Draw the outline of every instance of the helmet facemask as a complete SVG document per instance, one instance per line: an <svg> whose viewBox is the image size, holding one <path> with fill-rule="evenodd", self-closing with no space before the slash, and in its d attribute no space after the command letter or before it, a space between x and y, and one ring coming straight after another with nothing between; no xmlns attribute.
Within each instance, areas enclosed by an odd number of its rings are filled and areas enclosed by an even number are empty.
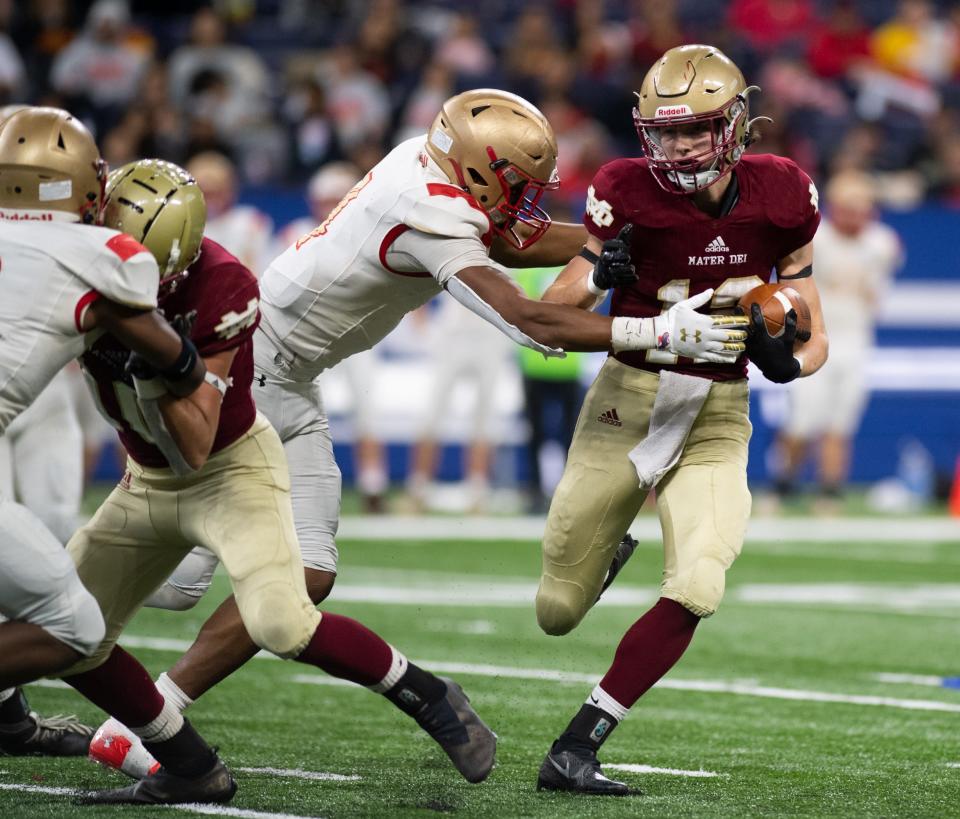
<svg viewBox="0 0 960 819"><path fill-rule="evenodd" d="M550 216L539 204L545 191L559 188L559 179L555 171L550 179L545 182L534 178L504 158L498 159L492 146L487 146L487 153L490 159L490 167L496 175L503 193L499 202L488 211L494 232L519 250L528 248L542 237L550 225ZM529 229L522 237L515 229L518 222Z"/></svg>
<svg viewBox="0 0 960 819"><path fill-rule="evenodd" d="M633 111L634 124L644 147L650 169L660 186L668 192L681 195L691 195L710 187L730 172L740 159L750 141L746 95L753 87L737 95L721 108L695 115L686 106L676 106L677 114L644 118L636 107ZM665 131L694 123L709 123L710 147L679 159L669 159L662 146L662 136Z"/></svg>

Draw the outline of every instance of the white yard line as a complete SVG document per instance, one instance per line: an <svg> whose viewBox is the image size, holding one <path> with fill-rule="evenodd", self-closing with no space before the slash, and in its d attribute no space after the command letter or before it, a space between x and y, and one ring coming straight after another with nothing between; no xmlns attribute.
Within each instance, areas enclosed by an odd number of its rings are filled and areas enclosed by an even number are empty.
<svg viewBox="0 0 960 819"><path fill-rule="evenodd" d="M935 687L942 687L944 678L939 676L898 673L877 672L869 676L874 680L878 682L894 684L905 684Z"/></svg>
<svg viewBox="0 0 960 819"><path fill-rule="evenodd" d="M308 817L285 813L268 812L230 807L222 805L190 803L186 804L161 806L169 809L198 814L234 817L241 819L317 819L314 817ZM0 790L29 793L36 793L66 796L79 796L87 791L71 788L51 787L10 783L0 783Z"/></svg>
<svg viewBox="0 0 960 819"><path fill-rule="evenodd" d="M655 686L661 689L737 695L773 699L893 708L907 710L960 713L960 702L947 702L932 700L909 699L763 686L750 681L722 681L662 679ZM456 674L554 682L558 683L594 685L602 675L544 669L521 668L483 664L457 663L417 659L416 663L433 671ZM292 678L294 682L325 685L328 678L310 674L297 674Z"/></svg>
<svg viewBox="0 0 960 819"><path fill-rule="evenodd" d="M832 583L800 583L796 584L743 584L729 588L728 601L752 605L784 605L830 606L873 611L891 611L907 615L929 613L947 616L944 612L960 610L960 584ZM370 583L342 581L335 586L330 599L335 602L374 603L383 605L436 606L471 608L483 607L516 608L534 605L537 583L520 579L466 578L461 575L438 573L428 580L422 572L413 572L405 579L402 572L394 572L390 583ZM655 601L658 592L653 584L643 587L618 584L605 592L601 606L645 607ZM359 577L371 574L364 571Z"/></svg>
<svg viewBox="0 0 960 819"><path fill-rule="evenodd" d="M222 805L191 803L193 804L173 805L165 806L172 810L177 810L205 815L236 817L243 819L319 819L319 817L310 817L292 814L234 808Z"/></svg>
<svg viewBox="0 0 960 819"><path fill-rule="evenodd" d="M655 767L643 764L625 763L620 764L604 762L603 766L604 770L617 770L631 773L646 774L658 774L679 776L683 777L700 778L729 777L729 774L700 770L689 770Z"/></svg>
<svg viewBox="0 0 960 819"><path fill-rule="evenodd" d="M832 605L891 610L906 614L918 611L938 611L960 609L960 584L940 583L908 584L873 582L869 583L848 583L742 584L731 589L731 598L741 603L754 604L769 604Z"/></svg>
<svg viewBox="0 0 960 819"><path fill-rule="evenodd" d="M357 775L347 775L329 772L320 772L297 769L288 769L269 767L238 767L233 770L249 773L267 774L287 778L296 778L308 780L327 781L360 781L361 777Z"/></svg>
<svg viewBox="0 0 960 819"><path fill-rule="evenodd" d="M746 541L785 542L839 542L904 543L960 542L960 521L949 518L926 517L912 518L893 518L871 517L817 519L803 518L759 517L751 520ZM535 516L503 517L461 517L345 516L340 522L338 534L341 539L403 541L459 540L463 541L494 540L541 540L546 519ZM629 530L639 540L661 540L659 520L652 516L643 516L636 519Z"/></svg>
<svg viewBox="0 0 960 819"><path fill-rule="evenodd" d="M8 783L0 783L0 790L47 794L54 795L76 795L81 792L73 788L53 787Z"/></svg>

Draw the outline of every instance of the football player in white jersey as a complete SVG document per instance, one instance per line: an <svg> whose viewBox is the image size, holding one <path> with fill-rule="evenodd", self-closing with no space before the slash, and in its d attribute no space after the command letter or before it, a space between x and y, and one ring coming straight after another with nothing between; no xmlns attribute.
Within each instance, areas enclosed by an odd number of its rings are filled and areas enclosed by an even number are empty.
<svg viewBox="0 0 960 819"><path fill-rule="evenodd" d="M254 396L260 411L279 423L291 477L292 497L308 590L315 603L327 596L335 579L337 551L334 541L339 515L339 477L316 376L351 355L370 348L388 334L407 313L444 291L515 340L548 356L564 354L564 350L615 351L667 348L668 339L655 336L653 319L609 317L571 307L527 299L496 261L526 266L561 265L577 254L587 237L583 226L554 224L539 204L544 193L559 186L554 130L538 109L519 97L499 90L481 89L459 94L446 101L427 134L401 143L353 187L326 219L273 261L261 278L261 323L255 335ZM165 675L165 693L185 706L252 657L258 649L245 632L232 596L211 616L186 654ZM634 275L622 241L613 238L595 258L600 280ZM743 351L745 333L719 319L717 331L704 336L704 351Z"/></svg>
<svg viewBox="0 0 960 819"><path fill-rule="evenodd" d="M187 397L203 384L208 373L193 344L174 331L155 310L160 276L155 258L130 236L97 226L102 210L106 167L89 132L65 110L38 107L18 111L0 124L0 367L0 437L65 364L84 351L87 334L108 332L160 370L171 393ZM95 650L105 634L104 620L96 602L79 580L73 563L56 538L23 506L0 496L0 613L7 621L0 623L0 690L63 670ZM217 756L175 709L168 707L142 667L126 654L123 673L106 680L84 679L84 694L150 742L154 755L176 775L190 775ZM0 722L8 724L18 703L24 711L21 697L7 697L0 705ZM22 736L8 735L6 740L28 740L42 728L27 714Z"/></svg>
<svg viewBox="0 0 960 819"><path fill-rule="evenodd" d="M777 483L778 495L790 495L812 445L818 443L819 508L829 513L840 500L848 475L852 441L867 402L866 370L874 340L874 326L882 298L905 255L895 231L875 218L875 190L869 177L858 171L845 171L830 179L824 194L830 212L814 239L818 279L822 295L824 318L831 330L829 359L816 379L801 379L789 386L789 415L781 437L784 465Z"/></svg>
<svg viewBox="0 0 960 819"><path fill-rule="evenodd" d="M32 405L16 419L0 438L0 497L17 498L64 544L76 527L82 484L82 463L79 446L79 427L69 394L68 375L62 371ZM72 716L49 719L32 712L21 689L12 687L0 692L0 752L14 754L73 756L86 754L93 730ZM0 123L29 105L15 104L0 108Z"/></svg>

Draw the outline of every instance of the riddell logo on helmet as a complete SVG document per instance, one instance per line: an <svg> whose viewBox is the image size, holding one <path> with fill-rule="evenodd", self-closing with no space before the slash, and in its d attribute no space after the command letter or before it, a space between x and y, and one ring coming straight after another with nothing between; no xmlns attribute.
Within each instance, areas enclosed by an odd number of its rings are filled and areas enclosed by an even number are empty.
<svg viewBox="0 0 960 819"><path fill-rule="evenodd" d="M693 113L692 109L687 105L681 105L677 106L663 106L656 108L655 117L669 117L687 115L692 115Z"/></svg>
<svg viewBox="0 0 960 819"><path fill-rule="evenodd" d="M0 210L0 219L10 221L53 221L53 215L49 212L32 211L20 212Z"/></svg>

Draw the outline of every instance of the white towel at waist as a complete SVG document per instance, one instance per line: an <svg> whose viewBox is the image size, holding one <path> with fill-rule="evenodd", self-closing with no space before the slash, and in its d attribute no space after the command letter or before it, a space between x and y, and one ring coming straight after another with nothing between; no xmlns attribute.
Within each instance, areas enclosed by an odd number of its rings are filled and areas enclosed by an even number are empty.
<svg viewBox="0 0 960 819"><path fill-rule="evenodd" d="M678 461L689 433L707 398L712 384L712 380L663 370L660 374L658 388L646 437L629 452L628 456L635 466L642 488L652 488Z"/></svg>

